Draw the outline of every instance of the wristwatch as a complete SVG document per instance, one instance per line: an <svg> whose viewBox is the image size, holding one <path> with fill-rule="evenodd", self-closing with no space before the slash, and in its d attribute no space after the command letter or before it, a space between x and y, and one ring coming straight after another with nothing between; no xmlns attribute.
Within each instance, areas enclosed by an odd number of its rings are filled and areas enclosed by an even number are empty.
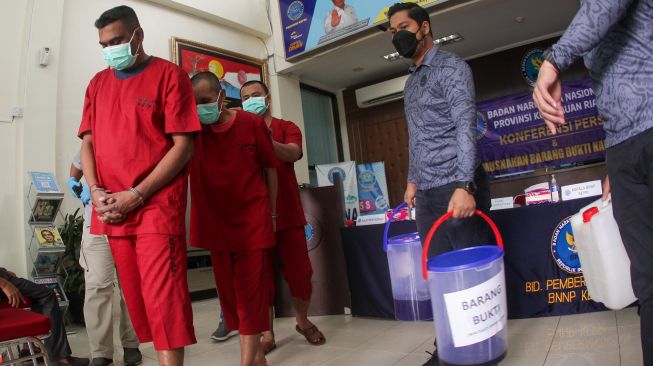
<svg viewBox="0 0 653 366"><path fill-rule="evenodd" d="M457 188L461 188L468 192L469 194L473 195L475 194L477 190L477 186L474 181L469 181L465 182L457 182L455 186Z"/></svg>
<svg viewBox="0 0 653 366"><path fill-rule="evenodd" d="M542 55L542 59L547 61L551 63L558 72L559 72L559 68L554 59L552 50L551 46L544 51Z"/></svg>

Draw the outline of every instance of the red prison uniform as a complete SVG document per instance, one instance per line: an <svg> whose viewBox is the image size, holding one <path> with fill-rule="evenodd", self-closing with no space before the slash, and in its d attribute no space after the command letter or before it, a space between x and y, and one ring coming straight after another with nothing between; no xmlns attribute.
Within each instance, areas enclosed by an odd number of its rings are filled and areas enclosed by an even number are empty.
<svg viewBox="0 0 653 366"><path fill-rule="evenodd" d="M312 291L311 279L313 272L308 253L305 232L306 221L300 198L298 186L293 163L278 159L278 178L279 184L277 200L277 215L276 250L281 260L282 273L288 284L292 296L306 301L310 299ZM302 148L302 137L301 130L292 122L280 119L272 118L270 126L273 140L284 144L293 143Z"/></svg>
<svg viewBox="0 0 653 366"><path fill-rule="evenodd" d="M227 329L238 330L243 335L254 335L269 329L268 310L273 291L272 248L274 244L271 212L264 168L276 167L277 163L268 129L261 117L242 111L236 111L235 118L222 124L205 126L196 140L194 156L191 163L191 230L190 241L192 246L205 248L211 251L215 279Z"/></svg>
<svg viewBox="0 0 653 366"><path fill-rule="evenodd" d="M135 186L149 175L173 145L171 133L192 133L200 130L191 84L187 74L179 67L163 59L152 57L148 61L127 72L107 68L96 74L87 88L82 119L78 134L81 137L88 132L92 133L98 185L115 193ZM105 224L99 221L95 210L92 216L91 233L108 237L132 323L141 343L153 341L156 350L171 350L195 343L191 304L187 284L186 269L185 214L187 202L187 171L185 167L176 177L146 200L143 206L132 211L123 222L116 224Z"/></svg>

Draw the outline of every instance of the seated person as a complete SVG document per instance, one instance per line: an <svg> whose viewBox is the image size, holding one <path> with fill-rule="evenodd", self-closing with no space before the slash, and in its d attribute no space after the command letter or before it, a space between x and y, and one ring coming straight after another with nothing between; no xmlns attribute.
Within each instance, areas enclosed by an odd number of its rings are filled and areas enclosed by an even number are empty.
<svg viewBox="0 0 653 366"><path fill-rule="evenodd" d="M51 329L50 336L44 339L44 344L50 360L50 365L55 366L71 365L72 366L85 366L89 364L89 359L73 357L67 338L63 320L63 316L60 310L57 298L53 291L46 287L18 277L12 272L0 267L0 301L6 298L10 306L14 307L18 307L25 302L26 297L32 301L31 309L36 312L45 315L50 319L51 325Z"/></svg>

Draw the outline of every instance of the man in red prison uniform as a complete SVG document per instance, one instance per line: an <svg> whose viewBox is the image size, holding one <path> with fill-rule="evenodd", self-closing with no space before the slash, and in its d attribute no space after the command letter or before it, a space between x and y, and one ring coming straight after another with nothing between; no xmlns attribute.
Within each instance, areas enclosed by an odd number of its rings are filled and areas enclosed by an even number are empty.
<svg viewBox="0 0 653 366"><path fill-rule="evenodd" d="M107 235L134 328L141 343L153 341L161 365L182 365L185 346L195 343L191 306L186 276L185 214L187 198L187 163L192 156L194 133L200 130L190 82L185 71L168 61L145 54L142 46L144 33L132 8L120 6L104 12L96 22L104 57L110 67L96 74L88 86L78 135L83 139L81 157L84 175L90 188L94 209L91 228L92 234Z"/></svg>
<svg viewBox="0 0 653 366"><path fill-rule="evenodd" d="M267 365L260 343L260 334L269 329L268 310L273 291L272 248L274 244L274 226L277 186L276 160L269 131L261 117L246 112L222 108L225 98L219 79L212 72L202 72L191 78L200 120L204 125L201 133L196 140L195 155L190 164L191 178L191 245L211 250L215 280L227 328L239 331L241 344L241 366Z"/></svg>
<svg viewBox="0 0 653 366"><path fill-rule="evenodd" d="M279 161L278 166L279 191L277 201L277 213L276 250L281 260L283 277L287 280L292 297L292 304L296 314L296 330L305 337L308 342L314 345L320 345L326 342L325 337L307 317L312 290L311 278L313 273L311 264L308 254L304 227L306 223L294 169L294 162L302 158L302 135L300 129L292 122L272 117L269 106L271 100L268 88L265 84L259 81L247 81L241 88L241 95L243 110L263 116L267 126L271 130L275 154ZM264 333L262 342L264 351L270 351L276 347L272 327L272 313L270 310L270 330Z"/></svg>

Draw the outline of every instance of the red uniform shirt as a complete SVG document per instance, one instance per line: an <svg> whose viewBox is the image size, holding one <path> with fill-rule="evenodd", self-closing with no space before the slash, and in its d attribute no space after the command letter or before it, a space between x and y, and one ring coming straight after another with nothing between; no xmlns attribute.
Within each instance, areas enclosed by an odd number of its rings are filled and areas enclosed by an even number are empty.
<svg viewBox="0 0 653 366"><path fill-rule="evenodd" d="M191 199L190 242L192 246L227 252L237 252L267 248L274 246L271 211L264 167L276 167L277 163L268 129L262 118L248 112L236 111L235 119L220 125L202 126L202 132L196 140L194 156L190 165Z"/></svg>
<svg viewBox="0 0 653 366"><path fill-rule="evenodd" d="M149 175L174 144L170 133L191 133L201 130L189 77L181 68L163 59L153 57L128 73L120 72L108 68L96 74L87 88L81 124L78 133L81 138L89 130L93 136L93 141L98 185L114 192L123 191L138 184ZM97 220L97 213L92 214L92 233L121 236L149 233L185 235L185 216L187 200L187 170L185 169L164 187L147 199L144 206L133 210L121 224L105 224Z"/></svg>
<svg viewBox="0 0 653 366"><path fill-rule="evenodd" d="M281 231L295 227L304 226L306 222L300 198L297 179L295 174L294 163L283 161L278 159L278 177L277 216L277 231ZM301 130L292 122L285 120L273 118L270 125L273 140L284 144L293 143L298 145L301 150L302 147L302 137Z"/></svg>

